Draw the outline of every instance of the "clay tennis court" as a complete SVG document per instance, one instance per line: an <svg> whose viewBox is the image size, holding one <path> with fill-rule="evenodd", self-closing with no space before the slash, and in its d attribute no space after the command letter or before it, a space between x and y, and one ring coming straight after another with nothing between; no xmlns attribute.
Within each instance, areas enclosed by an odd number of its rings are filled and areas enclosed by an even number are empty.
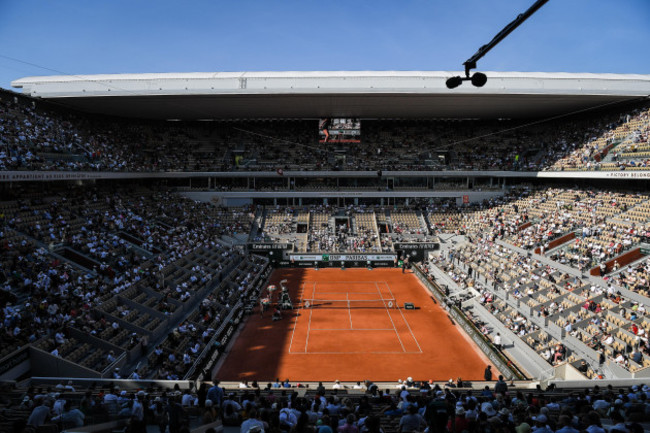
<svg viewBox="0 0 650 433"><path fill-rule="evenodd" d="M263 382L287 378L293 381L356 381L368 379L375 381L394 381L410 376L417 380L446 380L460 376L465 380L482 380L487 359L450 319L445 311L431 297L427 290L412 273L402 274L401 269L278 269L271 275L271 283L278 285L284 278L295 310L284 310L282 320L273 321L271 310L260 315L259 307L248 319L241 333L216 374L220 380L257 380ZM418 309L404 310L404 302L412 302ZM274 292L274 300L278 299L280 293Z"/></svg>

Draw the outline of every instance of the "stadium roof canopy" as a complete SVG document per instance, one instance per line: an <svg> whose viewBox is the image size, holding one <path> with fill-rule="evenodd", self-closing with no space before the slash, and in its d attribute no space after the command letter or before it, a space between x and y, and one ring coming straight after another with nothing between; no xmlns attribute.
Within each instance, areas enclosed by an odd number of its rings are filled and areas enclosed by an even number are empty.
<svg viewBox="0 0 650 433"><path fill-rule="evenodd" d="M47 99L87 112L138 118L195 120L230 119L349 117L374 118L530 118L558 115L650 95L650 75L623 74L486 72L488 83L480 89L467 82L454 90L446 89L445 79L461 73L452 71L356 72L343 71L315 72L234 72L200 73L124 74L27 77L12 81L12 86L33 97Z"/></svg>

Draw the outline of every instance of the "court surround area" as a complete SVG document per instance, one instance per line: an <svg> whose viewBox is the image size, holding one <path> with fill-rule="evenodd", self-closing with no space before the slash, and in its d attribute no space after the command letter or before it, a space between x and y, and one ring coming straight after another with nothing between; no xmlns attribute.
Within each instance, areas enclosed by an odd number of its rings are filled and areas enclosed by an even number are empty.
<svg viewBox="0 0 650 433"><path fill-rule="evenodd" d="M275 285L286 279L285 284L294 308L290 310L282 310L281 320L273 320L272 309L263 313L259 308L250 317L221 365L217 365L217 376L222 380L257 380L263 382L275 380L308 381L331 380L357 381L368 379L375 381L393 381L411 376L417 380L446 380L460 376L465 380L482 380L487 358L476 348L412 273L403 274L401 269L279 269L272 274L270 282ZM413 302L417 308L413 310L404 309L404 302ZM280 295L276 294L273 301L277 301Z"/></svg>

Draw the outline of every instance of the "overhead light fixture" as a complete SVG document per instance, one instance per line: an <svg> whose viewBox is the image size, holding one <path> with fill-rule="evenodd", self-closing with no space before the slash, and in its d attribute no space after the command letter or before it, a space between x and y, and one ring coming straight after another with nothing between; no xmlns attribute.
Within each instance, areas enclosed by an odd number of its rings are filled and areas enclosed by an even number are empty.
<svg viewBox="0 0 650 433"><path fill-rule="evenodd" d="M474 73L470 78L468 70L466 77L457 76L451 77L446 80L446 85L448 89L453 89L460 86L463 81L470 81L476 87L482 87L486 84L487 80L487 76L485 74L478 72Z"/></svg>
<svg viewBox="0 0 650 433"><path fill-rule="evenodd" d="M475 72L477 73L474 73L471 79L471 83L476 87L482 87L486 84L487 80L487 76L484 74L479 72Z"/></svg>
<svg viewBox="0 0 650 433"><path fill-rule="evenodd" d="M448 79L447 78L446 84L447 88L452 89L453 89L461 85L463 80L460 76L456 76Z"/></svg>

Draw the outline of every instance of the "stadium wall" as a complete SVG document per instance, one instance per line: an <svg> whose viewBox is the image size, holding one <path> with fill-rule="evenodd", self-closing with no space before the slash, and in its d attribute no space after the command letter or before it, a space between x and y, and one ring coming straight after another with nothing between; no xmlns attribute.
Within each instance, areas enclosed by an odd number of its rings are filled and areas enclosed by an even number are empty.
<svg viewBox="0 0 650 433"><path fill-rule="evenodd" d="M275 171L196 172L129 172L39 171L8 171L0 171L0 183L42 181L108 180L131 179L179 179L204 178L207 187L207 178L277 178L281 176ZM540 172L524 171L470 171L450 170L448 171L383 171L382 177L409 178L493 178L507 183L507 179L518 179L525 180L540 179L549 180L553 179L566 180L589 179L625 180L642 179L650 179L650 171L588 171L584 170L566 171L544 171ZM378 174L374 171L287 171L280 175L284 178L296 177L301 178L357 178L376 179ZM301 191L290 191L293 195ZM404 194L408 191L399 191ZM363 191L369 193L373 191ZM419 191L424 193L428 191Z"/></svg>
<svg viewBox="0 0 650 433"><path fill-rule="evenodd" d="M17 377L20 377L30 371L29 346L24 346L21 348L16 350L0 360L0 380L12 380Z"/></svg>
<svg viewBox="0 0 650 433"><path fill-rule="evenodd" d="M98 372L81 366L75 363L53 355L40 349L30 346L30 364L31 375L53 377L100 378L103 376Z"/></svg>
<svg viewBox="0 0 650 433"><path fill-rule="evenodd" d="M193 200L207 202L218 203L228 206L239 206L253 203L253 199L314 199L321 199L325 201L338 198L356 199L373 198L386 199L401 198L405 199L414 198L455 198L459 205L463 203L464 195L469 203L478 202L503 195L503 191L436 191L429 191L415 190L413 191L320 191L316 192L310 191L271 191L267 192L251 191L216 192L207 191L203 192L181 192L180 194Z"/></svg>

